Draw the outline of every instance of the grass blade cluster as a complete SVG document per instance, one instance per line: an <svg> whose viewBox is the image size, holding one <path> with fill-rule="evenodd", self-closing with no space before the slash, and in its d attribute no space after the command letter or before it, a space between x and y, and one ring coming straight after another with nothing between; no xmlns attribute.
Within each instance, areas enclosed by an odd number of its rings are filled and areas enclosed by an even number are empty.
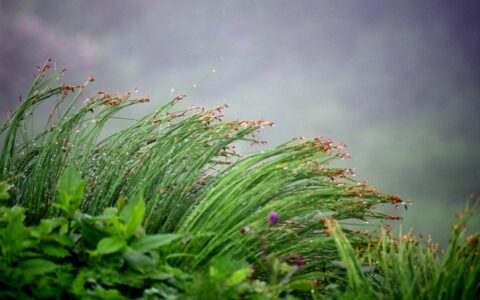
<svg viewBox="0 0 480 300"><path fill-rule="evenodd" d="M383 231L379 238L372 239L369 251L361 251L353 248L335 220L331 218L324 220L335 242L348 276L344 277L346 290L339 298L346 299L474 299L480 294L480 249L479 245L480 233L477 232L467 236L466 220L479 213L473 209L466 209L462 214L458 214L456 222L452 225L450 242L444 253L440 253L438 245L430 241L424 244L409 233L399 234L396 238L389 231Z"/></svg>

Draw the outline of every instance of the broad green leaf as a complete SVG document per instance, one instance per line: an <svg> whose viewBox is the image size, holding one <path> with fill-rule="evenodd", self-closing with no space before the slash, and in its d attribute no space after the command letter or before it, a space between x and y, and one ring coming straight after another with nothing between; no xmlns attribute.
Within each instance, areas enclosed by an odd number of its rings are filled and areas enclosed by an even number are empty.
<svg viewBox="0 0 480 300"><path fill-rule="evenodd" d="M108 237L103 239L99 242L95 251L95 255L96 254L102 255L109 254L119 251L126 246L126 244L125 240L115 237Z"/></svg>
<svg viewBox="0 0 480 300"><path fill-rule="evenodd" d="M25 240L26 228L23 222L25 218L24 209L19 207L14 207L9 210L8 223L1 237L6 248L9 253L15 253L21 251L25 246Z"/></svg>
<svg viewBox="0 0 480 300"><path fill-rule="evenodd" d="M110 235L115 236L124 236L126 231L126 225L120 220L118 216L112 216L109 221L108 227L106 228Z"/></svg>
<svg viewBox="0 0 480 300"><path fill-rule="evenodd" d="M128 238L133 235L138 228L141 224L142 223L145 212L145 204L143 200L144 199L139 198L134 207L132 213L130 217L126 222L125 237Z"/></svg>
<svg viewBox="0 0 480 300"><path fill-rule="evenodd" d="M156 261L150 257L144 254L137 252L130 252L124 254L124 257L130 267L135 270L143 274L150 272L154 270L156 266Z"/></svg>
<svg viewBox="0 0 480 300"><path fill-rule="evenodd" d="M42 252L50 256L61 258L63 258L68 256L71 254L63 247L58 245L44 244L42 245L40 245L39 248L41 248Z"/></svg>
<svg viewBox="0 0 480 300"><path fill-rule="evenodd" d="M138 193L133 199L129 201L127 205L125 205L121 211L119 216L121 220L123 220L125 223L129 221L129 219L133 216L135 207L137 206L138 202L142 202L144 201L143 197L141 193Z"/></svg>
<svg viewBox="0 0 480 300"><path fill-rule="evenodd" d="M245 269L249 269L249 265L246 262L242 261L235 260L230 257L226 256L221 256L223 257L218 257L213 260L210 266L209 270L209 274L211 278L218 282L223 282L228 280L236 271Z"/></svg>
<svg viewBox="0 0 480 300"><path fill-rule="evenodd" d="M103 214L105 216L114 217L112 216L117 216L118 212L118 209L114 207L108 207L104 209Z"/></svg>
<svg viewBox="0 0 480 300"><path fill-rule="evenodd" d="M223 275L215 266L211 265L209 268L209 276L214 279L218 281L223 280Z"/></svg>
<svg viewBox="0 0 480 300"><path fill-rule="evenodd" d="M292 266L291 266L286 263L282 263L281 262L280 267L281 272L286 273L290 272L292 268Z"/></svg>
<svg viewBox="0 0 480 300"><path fill-rule="evenodd" d="M249 277L252 271L250 268L246 268L236 271L228 278L227 283L229 286L233 286L238 284L242 282Z"/></svg>
<svg viewBox="0 0 480 300"><path fill-rule="evenodd" d="M50 233L54 229L58 226L62 225L62 224L66 223L66 219L61 219L58 218L54 219L42 219L40 223L36 228L41 235L46 235Z"/></svg>
<svg viewBox="0 0 480 300"><path fill-rule="evenodd" d="M122 195L120 195L118 199L116 204L116 208L120 211L124 208L125 202L125 197Z"/></svg>
<svg viewBox="0 0 480 300"><path fill-rule="evenodd" d="M131 247L135 250L139 252L145 252L156 249L163 246L167 245L178 239L183 236L180 234L159 234L155 235L149 235L142 237L131 244Z"/></svg>
<svg viewBox="0 0 480 300"><path fill-rule="evenodd" d="M106 232L99 229L94 226L87 221L82 219L79 223L79 228L81 233L83 237L91 247L95 247L97 245L100 240L108 236Z"/></svg>
<svg viewBox="0 0 480 300"><path fill-rule="evenodd" d="M10 185L6 182L0 182L0 200L7 200L11 197L10 196L8 192L10 188Z"/></svg>
<svg viewBox="0 0 480 300"><path fill-rule="evenodd" d="M305 291L307 292L311 290L311 289L315 287L315 285L314 281L308 280L295 280L287 285L287 288L301 291Z"/></svg>
<svg viewBox="0 0 480 300"><path fill-rule="evenodd" d="M72 167L67 167L60 177L58 183L58 190L60 197L60 203L54 204L66 213L70 217L72 217L75 211L79 206L83 197L83 195L86 183L86 180L83 180L77 170Z"/></svg>
<svg viewBox="0 0 480 300"><path fill-rule="evenodd" d="M82 179L80 175L76 169L72 167L67 167L62 174L59 179L58 184L59 191L69 194L73 196L79 197L83 196L83 188L86 182L86 181Z"/></svg>
<svg viewBox="0 0 480 300"><path fill-rule="evenodd" d="M36 258L35 259L31 259L23 261L19 263L18 268L22 270L25 274L32 276L45 274L54 271L58 268L60 267L60 266L50 261L42 259Z"/></svg>
<svg viewBox="0 0 480 300"><path fill-rule="evenodd" d="M44 285L43 284L41 289L37 289L33 291L33 294L36 299L59 299L62 294L60 290L57 288L51 286L47 286Z"/></svg>
<svg viewBox="0 0 480 300"><path fill-rule="evenodd" d="M105 289L101 287L97 287L95 290L95 295L96 297L94 299L116 300L124 300L129 299L125 297L116 289Z"/></svg>
<svg viewBox="0 0 480 300"><path fill-rule="evenodd" d="M45 237L45 240L52 241L54 241L64 246L69 247L73 246L74 243L70 237L66 235L62 235L57 233L50 233L49 235Z"/></svg>
<svg viewBox="0 0 480 300"><path fill-rule="evenodd" d="M165 272L162 272L157 270L149 274L149 278L156 280L165 280L170 279L175 277L173 274Z"/></svg>

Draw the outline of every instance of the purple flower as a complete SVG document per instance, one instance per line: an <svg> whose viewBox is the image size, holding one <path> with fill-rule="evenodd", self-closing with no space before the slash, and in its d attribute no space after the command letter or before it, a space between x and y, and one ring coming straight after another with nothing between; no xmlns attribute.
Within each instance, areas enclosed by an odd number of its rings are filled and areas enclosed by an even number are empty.
<svg viewBox="0 0 480 300"><path fill-rule="evenodd" d="M269 215L268 217L268 221L273 225L277 224L279 219L278 213L276 211L272 211Z"/></svg>
<svg viewBox="0 0 480 300"><path fill-rule="evenodd" d="M305 260L303 260L303 259L300 255L296 255L295 258L296 265L300 267L301 266L305 264Z"/></svg>

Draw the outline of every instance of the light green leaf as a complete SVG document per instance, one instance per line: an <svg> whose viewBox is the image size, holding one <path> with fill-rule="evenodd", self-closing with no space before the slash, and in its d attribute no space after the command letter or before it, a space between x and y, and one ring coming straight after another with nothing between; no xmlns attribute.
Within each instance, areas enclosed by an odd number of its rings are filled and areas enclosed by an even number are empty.
<svg viewBox="0 0 480 300"><path fill-rule="evenodd" d="M103 238L98 244L96 249L93 253L101 255L110 254L119 251L126 246L126 244L125 240L115 237L106 237L108 238Z"/></svg>
<svg viewBox="0 0 480 300"><path fill-rule="evenodd" d="M131 200L129 201L127 205L125 205L121 211L119 216L121 220L125 221L123 222L128 222L133 215L134 214L134 210L137 205L139 202L143 202L143 197L141 193L139 193Z"/></svg>
<svg viewBox="0 0 480 300"><path fill-rule="evenodd" d="M313 288L315 287L315 285L314 281L308 280L297 280L292 282L287 285L287 288L290 289L308 292L309 291Z"/></svg>
<svg viewBox="0 0 480 300"><path fill-rule="evenodd" d="M141 224L142 223L145 212L145 204L142 198L139 198L134 207L131 215L126 224L125 234L126 238L128 238L133 235L133 234L138 228Z"/></svg>
<svg viewBox="0 0 480 300"><path fill-rule="evenodd" d="M249 277L252 271L250 268L245 268L234 272L228 279L227 281L227 285L232 286L236 285L242 282Z"/></svg>
<svg viewBox="0 0 480 300"><path fill-rule="evenodd" d="M42 219L40 223L36 228L40 234L45 235L49 234L51 232L57 227L67 222L66 221L65 219Z"/></svg>
<svg viewBox="0 0 480 300"><path fill-rule="evenodd" d="M286 273L290 272L292 268L292 266L291 266L286 263L282 263L281 262L280 267L281 272Z"/></svg>
<svg viewBox="0 0 480 300"><path fill-rule="evenodd" d="M179 234L159 234L155 235L151 235L145 236L135 241L130 245L135 250L139 252L145 252L156 249L163 246L167 245L178 239L183 236Z"/></svg>
<svg viewBox="0 0 480 300"><path fill-rule="evenodd" d="M3 234L3 240L5 244L6 251L12 253L16 253L22 250L25 246L25 239L26 229L24 223L23 224L25 217L24 213L24 209L19 207L12 207L9 212L9 219L7 225Z"/></svg>
<svg viewBox="0 0 480 300"><path fill-rule="evenodd" d="M0 200L7 200L11 197L10 196L8 192L10 188L10 185L6 182L0 182Z"/></svg>
<svg viewBox="0 0 480 300"><path fill-rule="evenodd" d="M84 190L86 185L86 180L83 180L77 170L72 167L67 167L60 177L58 183L58 190L60 197L60 203L54 204L59 208L65 212L69 217L72 217L75 211L79 206L83 197Z"/></svg>

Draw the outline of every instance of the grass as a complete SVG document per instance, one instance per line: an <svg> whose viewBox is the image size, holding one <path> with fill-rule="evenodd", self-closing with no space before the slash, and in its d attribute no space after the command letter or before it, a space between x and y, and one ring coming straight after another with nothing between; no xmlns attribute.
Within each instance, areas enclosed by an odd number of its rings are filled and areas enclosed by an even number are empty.
<svg viewBox="0 0 480 300"><path fill-rule="evenodd" d="M439 252L438 245L428 240L427 245L422 245L422 241L415 238L411 233L401 234L397 237L393 237L389 232L383 231L377 239L372 240L369 250L365 252L354 250L334 219L327 219L326 224L335 240L339 252L348 274L346 278L347 291L341 298L364 299L474 299L479 296L480 270L479 244L480 233L476 232L468 237L466 224L469 217L476 213L474 209L466 209L464 213L457 215L457 219L451 230L451 239L448 247L443 254Z"/></svg>
<svg viewBox="0 0 480 300"><path fill-rule="evenodd" d="M290 290L302 297L342 297L362 295L366 298L393 299L421 295L426 299L450 299L459 294L466 299L479 291L478 243L472 246L479 235L464 243L461 232L455 232L449 249L442 261L431 247L423 247L407 238L399 242L386 233L377 238L370 233L346 228L340 229L339 224L356 221L377 223L385 219L397 219L374 210L378 204L401 204L402 200L395 196L383 194L354 180L350 169L333 168L329 164L334 160L348 157L343 145L334 145L330 139L320 138L306 140L294 139L272 149L246 156L236 153L235 146L238 142L258 143L254 134L263 127L274 125L264 120L222 122L222 111L226 106L208 109L193 106L184 110L176 110L175 106L185 95L178 95L154 111L113 134L105 136L105 129L125 108L147 102L148 98L131 98L132 94L117 95L101 92L83 101L84 90L95 80L91 77L83 84L74 86L58 83L64 71L50 73L49 62L42 67L25 99L2 127L3 146L0 158L0 180L11 184L9 206L17 205L26 208L26 224L34 226L43 220L60 216L63 212L57 207L59 178L69 168L74 168L86 182L79 207L83 214L100 215L107 209L140 196L145 200L144 230L150 234L183 234L184 241L169 244L166 252L173 253L165 260L169 266L193 273L212 269L223 258L247 262L255 266L253 277L272 285L269 298L284 297ZM42 127L33 118L40 105L49 105L52 113ZM305 291L297 290L294 283L308 283ZM268 216L274 211L280 220L274 223ZM281 261L287 261L293 268L282 267ZM417 286L409 284L412 278L418 282ZM424 269L418 273L416 265ZM455 270L455 274L444 270Z"/></svg>

